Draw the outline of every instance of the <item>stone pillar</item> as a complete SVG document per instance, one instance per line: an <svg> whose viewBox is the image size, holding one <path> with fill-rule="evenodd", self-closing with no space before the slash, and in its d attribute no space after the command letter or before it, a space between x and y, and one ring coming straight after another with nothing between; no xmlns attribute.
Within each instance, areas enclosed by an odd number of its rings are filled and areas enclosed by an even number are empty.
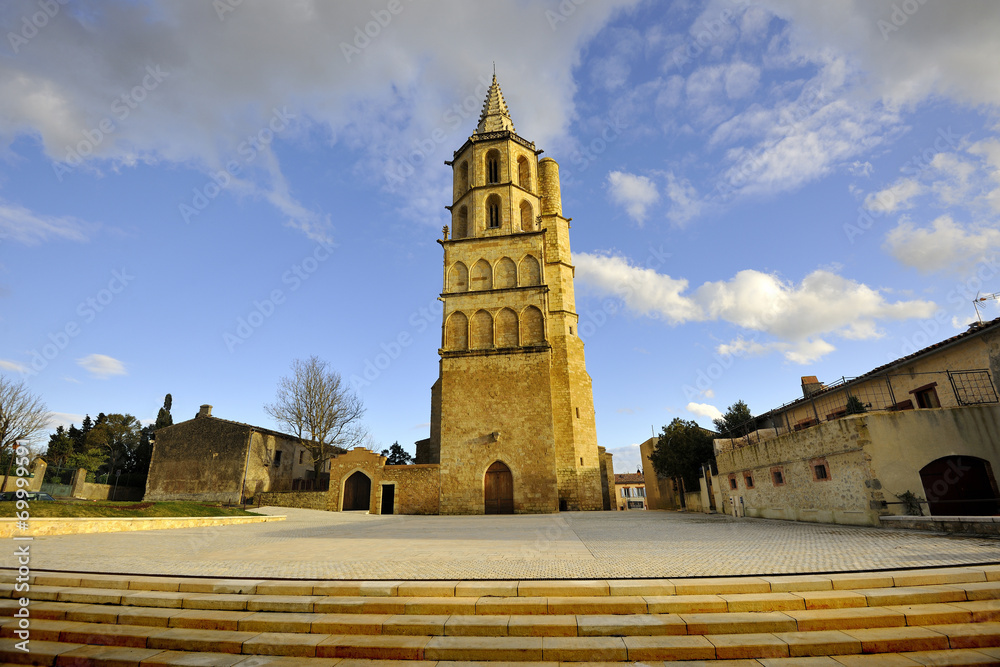
<svg viewBox="0 0 1000 667"><path fill-rule="evenodd" d="M559 164L553 158L543 158L539 163L539 189L541 196L541 203L542 215L562 215Z"/></svg>

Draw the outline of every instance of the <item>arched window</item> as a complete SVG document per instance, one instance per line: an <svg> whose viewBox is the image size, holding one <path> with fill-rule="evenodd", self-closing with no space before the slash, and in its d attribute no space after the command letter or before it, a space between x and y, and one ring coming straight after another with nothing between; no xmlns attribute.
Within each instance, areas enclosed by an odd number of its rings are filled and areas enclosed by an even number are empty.
<svg viewBox="0 0 1000 667"><path fill-rule="evenodd" d="M468 231L468 208L463 205L458 210L455 216L455 220L453 226L453 238L457 239L469 236Z"/></svg>
<svg viewBox="0 0 1000 667"><path fill-rule="evenodd" d="M494 184L500 182L500 153L496 150L490 150L486 156L486 180L487 184Z"/></svg>
<svg viewBox="0 0 1000 667"><path fill-rule="evenodd" d="M501 225L500 204L500 200L499 196L494 194L489 196L486 201L486 220L487 228L499 228Z"/></svg>
<svg viewBox="0 0 1000 667"><path fill-rule="evenodd" d="M463 161L458 169L458 190L457 195L460 196L469 190L469 167L468 162Z"/></svg>
<svg viewBox="0 0 1000 667"><path fill-rule="evenodd" d="M468 291L469 287L468 282L468 268L461 262L456 262L451 268L449 272L448 283L448 291L453 292L463 292Z"/></svg>
<svg viewBox="0 0 1000 667"><path fill-rule="evenodd" d="M471 279L471 289L476 290L489 290L493 288L492 273L492 267L486 260L481 259L473 267Z"/></svg>
<svg viewBox="0 0 1000 667"><path fill-rule="evenodd" d="M527 200L521 200L520 209L521 227L522 231L534 231L534 213L533 208Z"/></svg>
<svg viewBox="0 0 1000 667"><path fill-rule="evenodd" d="M518 284L521 286L540 285L540 270L538 261L531 255L527 255L521 260L519 268L519 279Z"/></svg>
<svg viewBox="0 0 1000 667"><path fill-rule="evenodd" d="M515 312L508 308L504 308L498 314L496 318L496 347L501 348L517 347L519 343L518 334L519 327L518 318Z"/></svg>
<svg viewBox="0 0 1000 667"><path fill-rule="evenodd" d="M517 286L517 271L514 263L509 257L503 257L496 265L494 272L495 276L494 285L497 289L508 288Z"/></svg>
<svg viewBox="0 0 1000 667"><path fill-rule="evenodd" d="M470 341L472 349L488 349L493 347L493 321L490 313L484 310L479 310L474 314L471 324L471 339Z"/></svg>
<svg viewBox="0 0 1000 667"><path fill-rule="evenodd" d="M522 345L537 345L545 342L544 333L544 322L542 313L536 306L530 306L522 312L520 329Z"/></svg>
<svg viewBox="0 0 1000 667"><path fill-rule="evenodd" d="M445 349L452 350L467 350L469 341L468 324L468 319L462 312L458 311L451 314L447 320L445 342Z"/></svg>
<svg viewBox="0 0 1000 667"><path fill-rule="evenodd" d="M530 168L528 160L524 156L518 157L518 184L523 188L529 191L532 191L531 183Z"/></svg>

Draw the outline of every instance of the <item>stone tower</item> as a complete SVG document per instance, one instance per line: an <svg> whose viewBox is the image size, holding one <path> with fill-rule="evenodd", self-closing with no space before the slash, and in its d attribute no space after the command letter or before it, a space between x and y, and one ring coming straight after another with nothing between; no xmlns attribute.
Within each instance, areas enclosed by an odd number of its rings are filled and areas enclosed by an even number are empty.
<svg viewBox="0 0 1000 667"><path fill-rule="evenodd" d="M423 461L440 463L440 509L442 514L519 513L602 509L601 456L597 445L591 384L578 331L569 238L569 220L562 215L558 164L516 133L495 74L476 130L447 163L453 168L452 237L440 241L444 252L443 329L439 378L432 388L431 438L424 443Z"/></svg>

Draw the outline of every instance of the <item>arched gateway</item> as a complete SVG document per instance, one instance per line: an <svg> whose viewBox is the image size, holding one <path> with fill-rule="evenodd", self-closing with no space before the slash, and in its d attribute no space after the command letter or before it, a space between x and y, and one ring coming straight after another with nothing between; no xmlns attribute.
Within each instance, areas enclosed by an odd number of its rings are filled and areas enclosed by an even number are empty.
<svg viewBox="0 0 1000 667"><path fill-rule="evenodd" d="M509 467L497 460L487 469L484 482L485 514L513 514L514 509L513 502L513 488L512 475Z"/></svg>
<svg viewBox="0 0 1000 667"><path fill-rule="evenodd" d="M342 508L345 511L358 510L370 510L371 484L371 479L361 471L357 471L350 476L344 483L343 503Z"/></svg>

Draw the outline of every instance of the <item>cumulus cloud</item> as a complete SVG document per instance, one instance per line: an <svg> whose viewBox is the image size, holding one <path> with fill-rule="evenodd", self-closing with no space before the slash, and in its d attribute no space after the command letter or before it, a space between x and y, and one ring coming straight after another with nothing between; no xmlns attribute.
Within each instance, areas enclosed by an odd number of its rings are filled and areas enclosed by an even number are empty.
<svg viewBox="0 0 1000 667"><path fill-rule="evenodd" d="M624 207L628 215L635 221L641 225L645 220L648 208L659 200L660 196L656 186L650 178L621 171L613 171L609 173L607 183L610 196L613 202Z"/></svg>
<svg viewBox="0 0 1000 667"><path fill-rule="evenodd" d="M667 174L666 194L671 203L671 207L667 214L667 218L675 224L682 225L686 223L700 215L705 205L698 195L696 190L689 180L676 177L672 172Z"/></svg>
<svg viewBox="0 0 1000 667"><path fill-rule="evenodd" d="M885 214L912 207L911 200L924 192L924 188L915 179L905 178L897 181L890 187L868 195L865 199L863 205L867 210Z"/></svg>
<svg viewBox="0 0 1000 667"><path fill-rule="evenodd" d="M887 235L884 247L895 259L905 265L926 273L944 270L962 270L973 264L993 258L1000 249L1000 229L989 225L966 225L958 223L948 215L943 215L934 220L929 227L919 227L908 221L901 222Z"/></svg>
<svg viewBox="0 0 1000 667"><path fill-rule="evenodd" d="M68 5L12 57L0 59L0 148L9 149L18 136L33 136L52 160L61 161L106 119L115 127L92 144L84 168L105 169L167 162L214 172L236 157L239 144L266 128L275 110L287 109L297 118L275 141L308 143L318 138L357 151L357 178L369 178L388 187L387 176L405 168L409 156L431 137L444 134L445 142L432 140L421 163L440 163L474 128L497 53L497 73L519 132L553 152L575 116L573 67L577 64L580 46L601 29L628 0L575 6L572 17L558 24L559 39L554 39L543 7L526 3L408 2L371 38L363 35L374 7L366 3L244 1L220 18L214 3L128 2L104 3L88 0ZM433 190L426 204L408 204L412 215L440 224L440 202L451 187L443 170L418 169L393 190L406 203L412 194ZM262 152L272 158L246 165L240 176L252 190L273 203L296 203L280 188L282 168L276 152L266 147ZM39 9L35 0L0 2L0 25L15 26ZM278 209L296 224L305 213L305 229L312 232L326 223L307 207ZM145 86L134 109L120 100ZM509 49L510 34L519 34L520 48ZM148 68L162 73L154 86ZM490 30L468 30L469 25L490 26Z"/></svg>
<svg viewBox="0 0 1000 667"><path fill-rule="evenodd" d="M701 403L689 402L685 409L695 415L707 417L713 420L722 418L723 414L719 409L712 405Z"/></svg>
<svg viewBox="0 0 1000 667"><path fill-rule="evenodd" d="M94 353L77 360L77 364L83 368L95 378L104 379L117 375L128 375L123 362L106 355Z"/></svg>
<svg viewBox="0 0 1000 667"><path fill-rule="evenodd" d="M776 340L763 341L739 339L719 348L729 354L763 354L778 350L791 362L808 363L836 349L825 337L834 336L847 339L871 339L879 336L878 322L931 316L936 308L934 303L922 300L890 301L878 290L823 269L813 271L796 285L776 275L753 270L743 270L728 280L707 282L690 291L688 281L634 265L622 256L575 253L573 258L577 268L576 279L599 294L619 296L631 312L677 324L702 321L724 321L746 330L764 333Z"/></svg>

